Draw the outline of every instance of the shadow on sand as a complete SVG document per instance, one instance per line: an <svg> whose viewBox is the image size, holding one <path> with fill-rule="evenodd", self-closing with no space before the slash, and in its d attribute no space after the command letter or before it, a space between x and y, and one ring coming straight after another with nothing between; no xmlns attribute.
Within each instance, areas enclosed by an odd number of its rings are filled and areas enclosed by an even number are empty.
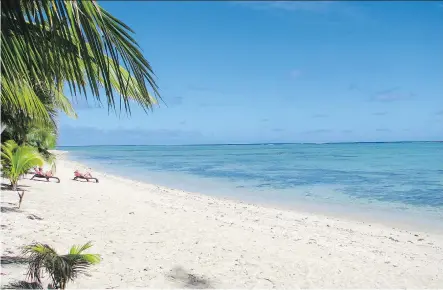
<svg viewBox="0 0 443 290"><path fill-rule="evenodd" d="M17 212L21 212L21 210L16 207L7 207L1 206L1 213Z"/></svg>
<svg viewBox="0 0 443 290"><path fill-rule="evenodd" d="M36 282L28 282L23 280L21 281L14 281L2 286L2 289L43 289L43 288L40 283ZM6 267L9 265L11 266L16 265L20 265L27 264L28 260L25 258L17 256L1 256L1 268Z"/></svg>
<svg viewBox="0 0 443 290"><path fill-rule="evenodd" d="M183 267L177 266L179 267L175 267L171 270L171 274L167 275L167 278L179 284L178 286L176 287L181 288L204 289L213 288L210 281L207 279L203 277L199 277L193 274L188 273L187 271L182 268Z"/></svg>
<svg viewBox="0 0 443 290"><path fill-rule="evenodd" d="M25 185L18 185L17 190L12 190L12 188L10 184L5 183L1 183L1 190L8 191L20 191L25 190L22 188L27 188L31 186Z"/></svg>
<svg viewBox="0 0 443 290"><path fill-rule="evenodd" d="M13 264L25 264L29 261L27 259L22 257L16 256L1 256L1 265L3 266Z"/></svg>
<svg viewBox="0 0 443 290"><path fill-rule="evenodd" d="M43 288L40 284L36 282L19 281L15 281L3 286L2 285L2 289L43 289Z"/></svg>

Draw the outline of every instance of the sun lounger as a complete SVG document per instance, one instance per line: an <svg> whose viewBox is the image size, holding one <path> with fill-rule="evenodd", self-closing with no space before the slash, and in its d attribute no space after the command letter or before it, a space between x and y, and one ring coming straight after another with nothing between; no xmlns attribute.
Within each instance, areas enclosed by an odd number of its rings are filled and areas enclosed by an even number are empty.
<svg viewBox="0 0 443 290"><path fill-rule="evenodd" d="M75 176L73 179L73 180L84 179L88 182L90 181L88 180L95 180L96 184L97 183L100 181L97 178L93 177L92 177L90 173L83 174L77 171L74 172Z"/></svg>
<svg viewBox="0 0 443 290"><path fill-rule="evenodd" d="M76 176L75 176L73 180L82 179L86 179L89 183L89 180L95 180L96 184L97 183L100 181L96 178L92 177Z"/></svg>
<svg viewBox="0 0 443 290"><path fill-rule="evenodd" d="M45 178L47 182L48 181L52 178L52 179L56 179L58 184L59 182L60 184L60 179L57 177L49 175L39 173L35 173L31 178L32 181L35 178Z"/></svg>

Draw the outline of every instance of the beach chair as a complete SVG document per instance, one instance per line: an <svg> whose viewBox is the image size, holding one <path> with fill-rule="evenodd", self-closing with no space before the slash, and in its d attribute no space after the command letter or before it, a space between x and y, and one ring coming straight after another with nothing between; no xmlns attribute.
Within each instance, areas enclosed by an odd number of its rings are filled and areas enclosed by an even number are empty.
<svg viewBox="0 0 443 290"><path fill-rule="evenodd" d="M92 175L88 172L84 174L80 173L77 169L74 173L75 177L74 176L73 180L84 179L88 182L90 181L88 180L95 180L96 184L97 183L99 182L98 178L92 177Z"/></svg>
<svg viewBox="0 0 443 290"><path fill-rule="evenodd" d="M40 167L39 169L34 169L34 174L31 178L30 180L33 180L35 178L45 178L47 182L51 179L56 179L58 184L59 182L60 184L60 180L59 178L52 175L52 171L49 171L45 173L43 171Z"/></svg>

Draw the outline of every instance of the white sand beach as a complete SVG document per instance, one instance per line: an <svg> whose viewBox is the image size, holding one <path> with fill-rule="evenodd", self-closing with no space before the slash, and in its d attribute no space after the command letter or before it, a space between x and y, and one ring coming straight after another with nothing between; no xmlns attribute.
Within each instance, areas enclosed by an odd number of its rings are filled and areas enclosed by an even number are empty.
<svg viewBox="0 0 443 290"><path fill-rule="evenodd" d="M100 180L98 184L72 180L74 170L80 166L60 155L57 167L57 176L61 179L60 183L24 179L19 182L26 191L21 209L16 209L18 198L15 192L2 190L1 206L2 260L20 255L20 247L36 241L54 246L60 253L68 251L70 245L94 242L90 252L101 254L103 262L91 268L89 275L80 276L74 283L68 284L68 288L131 288L135 287L156 288L405 288L443 288L443 234L396 229L384 225L264 207L206 196L129 180L93 171ZM12 281L25 279L25 265L2 262L1 281L3 287Z"/></svg>

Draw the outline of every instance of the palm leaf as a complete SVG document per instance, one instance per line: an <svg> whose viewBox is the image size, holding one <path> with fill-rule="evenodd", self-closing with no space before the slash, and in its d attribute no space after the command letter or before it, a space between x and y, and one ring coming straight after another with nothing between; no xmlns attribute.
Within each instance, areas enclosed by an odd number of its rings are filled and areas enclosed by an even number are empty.
<svg viewBox="0 0 443 290"><path fill-rule="evenodd" d="M96 254L83 254L82 252L90 248L93 245L89 242L82 246L73 246L68 254L64 255L58 255L56 251L51 247L47 245L38 243L24 247L23 254L30 260L28 267L27 276L31 279L35 281L41 282L41 277L44 271L49 274L55 286L59 288L64 289L69 281L73 281L80 274L85 272L92 265L100 262L100 256Z"/></svg>
<svg viewBox="0 0 443 290"><path fill-rule="evenodd" d="M19 147L16 142L12 140L9 140L2 144L1 152L2 162L2 168L3 174L11 181L11 185L14 189L20 177L29 171L32 167L37 166L43 166L43 159L34 147L24 145Z"/></svg>
<svg viewBox="0 0 443 290"><path fill-rule="evenodd" d="M23 253L29 261L27 273L27 277L29 277L32 281L36 281L41 283L41 279L43 272L43 267L54 260L57 255L56 251L48 245L36 243L31 245L23 247Z"/></svg>
<svg viewBox="0 0 443 290"><path fill-rule="evenodd" d="M98 83L104 88L108 108L116 109L115 100L118 94L126 112L130 113L129 102L131 98L145 109L150 109L159 95L153 72L149 62L145 59L132 35L133 31L122 22L103 9L94 1L70 0L72 1L44 0L32 1L2 0L2 21L2 75L8 85L3 90L3 78L2 82L2 100L10 102L11 106L19 107L20 102L28 106L22 107L34 116L44 117L44 112L35 95L28 94L25 101L22 96L14 87L26 87L34 80L39 80L49 88L58 88L65 80L73 96L84 95L89 88L94 98L100 102ZM153 93L148 91L148 85Z"/></svg>

